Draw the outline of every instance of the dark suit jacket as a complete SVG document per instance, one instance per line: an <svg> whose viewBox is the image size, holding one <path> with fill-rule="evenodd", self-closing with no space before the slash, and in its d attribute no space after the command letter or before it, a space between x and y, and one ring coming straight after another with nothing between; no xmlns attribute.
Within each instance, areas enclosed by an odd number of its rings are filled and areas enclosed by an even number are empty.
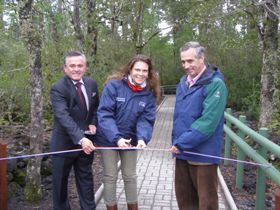
<svg viewBox="0 0 280 210"><path fill-rule="evenodd" d="M55 151L66 150L74 149L80 147L79 142L84 136L84 130L88 130L89 124L96 125L97 121L97 114L96 114L99 101L98 91L96 82L92 79L88 77L83 77L84 84L86 89L89 105L89 110L87 116L82 115L82 105L81 103L75 87L72 81L68 76L64 76L52 86L51 90L50 95L54 117L54 121L51 142L51 151Z"/></svg>

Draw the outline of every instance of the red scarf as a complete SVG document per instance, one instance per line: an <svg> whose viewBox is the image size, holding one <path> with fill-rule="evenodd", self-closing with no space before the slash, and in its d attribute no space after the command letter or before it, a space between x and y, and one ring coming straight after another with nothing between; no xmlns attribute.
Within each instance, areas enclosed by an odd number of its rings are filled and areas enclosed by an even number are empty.
<svg viewBox="0 0 280 210"><path fill-rule="evenodd" d="M143 88L139 85L135 85L130 82L128 78L127 80L128 85L132 90L134 92L139 92L143 90L145 88Z"/></svg>

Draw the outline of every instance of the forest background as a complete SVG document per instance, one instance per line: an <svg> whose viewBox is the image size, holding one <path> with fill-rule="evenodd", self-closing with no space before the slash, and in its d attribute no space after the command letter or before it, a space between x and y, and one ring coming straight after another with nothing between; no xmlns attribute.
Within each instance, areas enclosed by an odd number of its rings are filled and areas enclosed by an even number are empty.
<svg viewBox="0 0 280 210"><path fill-rule="evenodd" d="M42 140L44 129L52 125L52 113L49 97L50 86L63 75L63 58L66 52L74 49L83 51L86 55L88 60L88 75L94 78L97 82L101 94L105 79L113 71L124 65L135 53L143 53L151 57L161 80L161 85L175 85L184 73L181 68L179 57L179 49L185 42L193 40L200 42L207 49L207 61L219 67L225 76L226 83L229 91L228 106L252 119L258 121L260 127L268 127L272 131L280 133L279 66L279 29L280 4L278 0L126 0L18 0L0 0L0 122L1 128L22 125L28 127L30 131L30 153L40 153L42 149ZM41 197L40 184L40 176L41 158L34 158L29 161L27 170L25 194L28 199L33 200Z"/></svg>

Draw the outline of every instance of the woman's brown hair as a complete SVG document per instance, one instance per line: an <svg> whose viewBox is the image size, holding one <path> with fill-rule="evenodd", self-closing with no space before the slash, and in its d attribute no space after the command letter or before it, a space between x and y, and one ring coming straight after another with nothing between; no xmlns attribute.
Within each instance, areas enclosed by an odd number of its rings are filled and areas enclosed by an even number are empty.
<svg viewBox="0 0 280 210"><path fill-rule="evenodd" d="M136 62L141 61L147 64L148 66L148 72L147 85L149 89L153 92L157 99L158 102L160 99L160 85L159 76L154 67L150 58L142 54L138 54L132 58L124 67L118 70L112 74L108 76L106 81L105 84L110 80L114 79L119 80L123 79L123 77L129 74Z"/></svg>

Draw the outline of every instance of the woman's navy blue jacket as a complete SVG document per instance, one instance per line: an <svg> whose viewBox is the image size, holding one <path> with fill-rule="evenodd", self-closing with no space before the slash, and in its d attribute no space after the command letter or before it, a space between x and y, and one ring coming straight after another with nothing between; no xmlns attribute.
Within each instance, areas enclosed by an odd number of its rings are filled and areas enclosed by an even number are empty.
<svg viewBox="0 0 280 210"><path fill-rule="evenodd" d="M150 141L155 120L156 110L156 100L154 95L147 87L142 90L144 91L137 92L133 92L127 83L127 78L125 77L121 80L110 80L104 88L97 113L98 123L95 141L96 146L117 146L117 141L121 138L132 139L131 145L137 146L137 140L144 140L146 144Z"/></svg>

